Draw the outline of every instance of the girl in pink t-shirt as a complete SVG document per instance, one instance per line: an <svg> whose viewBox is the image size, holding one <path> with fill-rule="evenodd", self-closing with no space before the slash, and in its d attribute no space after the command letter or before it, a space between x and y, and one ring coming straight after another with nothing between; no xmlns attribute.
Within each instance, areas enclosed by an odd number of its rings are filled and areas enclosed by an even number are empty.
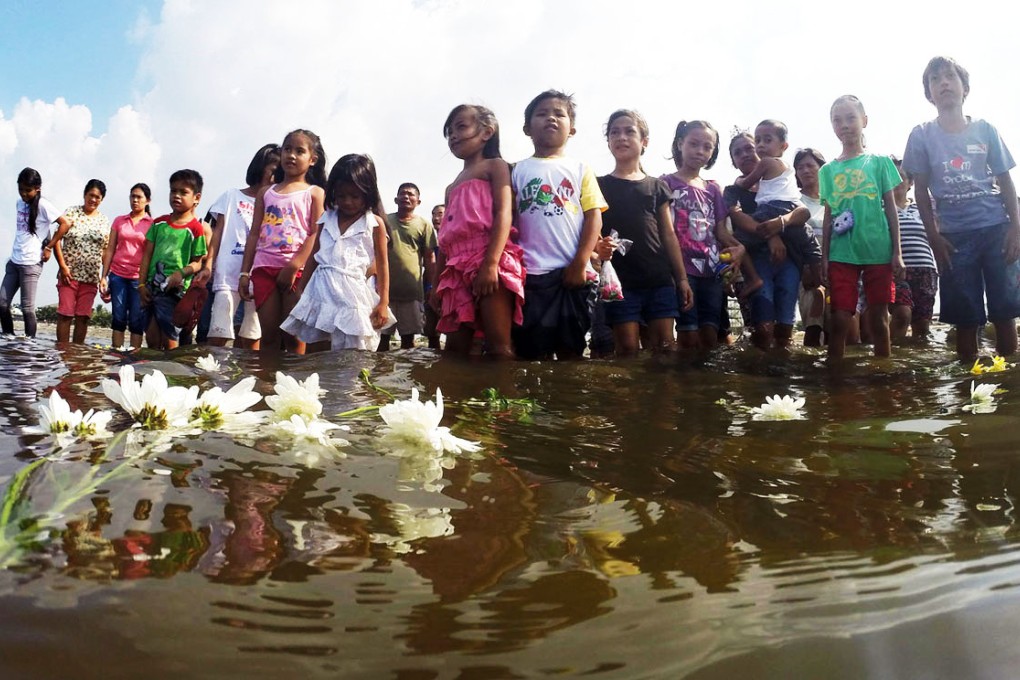
<svg viewBox="0 0 1020 680"><path fill-rule="evenodd" d="M130 329L131 348L140 348L146 321L142 310L138 288L140 263L144 251L146 234L153 221L150 210L151 190L145 183L137 183L131 188L129 196L131 212L116 218L112 223L106 250L103 257L103 266L100 284L100 292L104 300L111 303L112 313L112 343L114 348L121 348L124 343L125 330Z"/></svg>
<svg viewBox="0 0 1020 680"><path fill-rule="evenodd" d="M279 352L282 342L289 351L304 354L304 343L280 330L280 324L290 313L300 297L297 284L304 266L315 245L315 226L323 212L326 158L319 137L310 131L301 129L290 132L285 138L281 150L281 161L276 176L277 183L258 193L254 210L254 220L246 244L237 290L242 299L255 301L262 330L261 351Z"/></svg>

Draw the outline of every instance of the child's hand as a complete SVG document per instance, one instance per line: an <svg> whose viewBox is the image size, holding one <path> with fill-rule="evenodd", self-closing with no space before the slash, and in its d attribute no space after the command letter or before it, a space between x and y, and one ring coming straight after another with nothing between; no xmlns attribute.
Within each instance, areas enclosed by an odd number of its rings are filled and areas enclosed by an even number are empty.
<svg viewBox="0 0 1020 680"><path fill-rule="evenodd" d="M382 328L387 325L388 319L388 307L380 301L373 309L370 315L370 321L373 328L377 330Z"/></svg>
<svg viewBox="0 0 1020 680"><path fill-rule="evenodd" d="M894 255L891 261L891 266L894 279L901 281L905 279L906 269L902 254L897 252Z"/></svg>
<svg viewBox="0 0 1020 680"><path fill-rule="evenodd" d="M283 293L289 292L294 288L294 284L300 269L293 264L293 262L288 262L280 271L277 277L276 284L277 289Z"/></svg>
<svg viewBox="0 0 1020 680"><path fill-rule="evenodd" d="M772 236L767 241L770 253L770 259L773 265L779 265L785 260L787 253L785 245L779 236Z"/></svg>
<svg viewBox="0 0 1020 680"><path fill-rule="evenodd" d="M677 287L681 311L688 311L694 307L694 294L687 279L683 279Z"/></svg>
<svg viewBox="0 0 1020 680"><path fill-rule="evenodd" d="M250 301L254 298L251 289L250 275L242 274L239 278L237 291L240 297L244 301Z"/></svg>
<svg viewBox="0 0 1020 680"><path fill-rule="evenodd" d="M820 263L805 265L802 271L802 286L804 290L808 290L818 288L821 284L821 270Z"/></svg>
<svg viewBox="0 0 1020 680"><path fill-rule="evenodd" d="M61 267L58 275L62 283L66 285L70 284L72 282L70 269L65 266Z"/></svg>
<svg viewBox="0 0 1020 680"><path fill-rule="evenodd" d="M943 273L952 269L951 261L951 257L956 251L955 247L946 239L940 234L930 241L930 245L937 262L939 271Z"/></svg>
<svg viewBox="0 0 1020 680"><path fill-rule="evenodd" d="M581 262L572 262L568 267L564 269L562 280L564 287L570 289L574 289L583 287L587 284L586 269L586 262L582 260Z"/></svg>
<svg viewBox="0 0 1020 680"><path fill-rule="evenodd" d="M499 284L498 267L497 263L492 265L483 265L479 270L472 285L472 291L475 298L479 299L495 293L498 289Z"/></svg>
<svg viewBox="0 0 1020 680"><path fill-rule="evenodd" d="M594 250L598 257L602 261L606 261L611 259L615 250L617 249L617 242L611 237L607 236L599 239L596 243Z"/></svg>
<svg viewBox="0 0 1020 680"><path fill-rule="evenodd" d="M191 285L194 285L204 287L211 278L212 274L211 270L203 267L198 273L194 275Z"/></svg>
<svg viewBox="0 0 1020 680"><path fill-rule="evenodd" d="M729 254L731 263L731 267L739 267L741 263L746 255L746 250L744 246L739 244L722 249L720 252ZM724 258L720 258L720 260L724 260Z"/></svg>
<svg viewBox="0 0 1020 680"><path fill-rule="evenodd" d="M1006 236L1004 243L1004 254L1006 263L1010 264L1020 258L1020 231L1011 227Z"/></svg>
<svg viewBox="0 0 1020 680"><path fill-rule="evenodd" d="M166 280L166 290L172 290L182 287L184 278L182 270L175 270Z"/></svg>
<svg viewBox="0 0 1020 680"><path fill-rule="evenodd" d="M150 306L152 301L151 294L149 290L147 285L141 284L138 288L139 295L142 306L146 307Z"/></svg>
<svg viewBox="0 0 1020 680"><path fill-rule="evenodd" d="M763 222L758 225L756 229L756 234L762 238L767 239L773 236L777 236L782 233L784 226L783 220L780 216Z"/></svg>

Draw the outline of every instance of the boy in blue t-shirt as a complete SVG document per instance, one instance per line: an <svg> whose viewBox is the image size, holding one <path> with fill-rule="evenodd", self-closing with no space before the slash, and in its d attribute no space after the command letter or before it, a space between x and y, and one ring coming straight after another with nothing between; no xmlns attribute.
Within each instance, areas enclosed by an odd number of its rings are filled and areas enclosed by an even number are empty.
<svg viewBox="0 0 1020 680"><path fill-rule="evenodd" d="M1009 172L1015 163L995 128L986 121L963 115L963 104L969 92L969 73L951 58L935 57L929 61L923 75L924 94L939 112L935 120L916 126L909 136L902 166L914 176L917 205L940 272L941 320L957 327L956 351L959 359L969 361L978 356L978 331L990 319L996 328L996 348L999 355L1010 355L1017 351L1017 331L1014 319L1020 315L1020 225L1016 191ZM936 203L937 220L927 196L930 192ZM987 296L987 316L984 301Z"/></svg>

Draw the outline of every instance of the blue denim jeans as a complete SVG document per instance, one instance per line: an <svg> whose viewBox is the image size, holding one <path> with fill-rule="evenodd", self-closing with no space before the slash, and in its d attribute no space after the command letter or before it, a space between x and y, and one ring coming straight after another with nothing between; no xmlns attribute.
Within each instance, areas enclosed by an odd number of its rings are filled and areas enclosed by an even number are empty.
<svg viewBox="0 0 1020 680"><path fill-rule="evenodd" d="M799 295L800 269L788 256L778 265L772 264L768 247L754 250L751 255L753 264L758 274L763 281L763 286L751 296L751 320L754 325L773 322L778 324L793 325L795 318L795 311Z"/></svg>
<svg viewBox="0 0 1020 680"><path fill-rule="evenodd" d="M112 314L111 328L115 331L123 332L129 328L131 334L140 334L144 332L147 319L141 307L140 296L138 292L138 280L122 277L110 272L108 276L108 285L111 298Z"/></svg>

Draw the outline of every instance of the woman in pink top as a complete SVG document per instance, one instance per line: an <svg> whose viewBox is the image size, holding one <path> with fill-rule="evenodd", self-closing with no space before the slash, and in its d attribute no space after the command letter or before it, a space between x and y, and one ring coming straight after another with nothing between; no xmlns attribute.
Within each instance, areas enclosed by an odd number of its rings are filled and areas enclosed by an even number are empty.
<svg viewBox="0 0 1020 680"><path fill-rule="evenodd" d="M105 301L108 297L112 307L112 343L115 348L123 347L125 331L130 328L131 347L140 348L146 323L138 291L139 268L144 249L146 234L153 221L149 206L152 191L145 183L138 183L131 188L130 199L131 213L116 218L112 224L106 250L103 257L103 267L100 289Z"/></svg>

